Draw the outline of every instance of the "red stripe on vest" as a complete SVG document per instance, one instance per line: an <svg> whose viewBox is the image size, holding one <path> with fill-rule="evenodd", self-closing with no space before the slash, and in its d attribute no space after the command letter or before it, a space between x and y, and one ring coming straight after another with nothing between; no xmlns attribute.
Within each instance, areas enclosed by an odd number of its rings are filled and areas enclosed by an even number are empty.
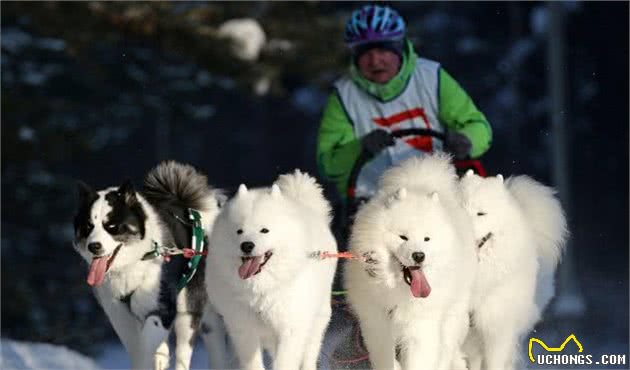
<svg viewBox="0 0 630 370"><path fill-rule="evenodd" d="M426 128L430 129L430 125L423 108L416 108L394 114L388 117L383 117L373 118L374 123L381 126L388 127L398 124L407 120L410 120L419 117L423 120ZM427 152L433 152L432 137L426 136L417 136L404 141L409 145L419 150Z"/></svg>
<svg viewBox="0 0 630 370"><path fill-rule="evenodd" d="M399 123L408 120L418 117L422 117L425 122L427 121L426 116L422 108L416 108L395 114L388 117L381 117L373 118L374 123L378 125L388 127Z"/></svg>

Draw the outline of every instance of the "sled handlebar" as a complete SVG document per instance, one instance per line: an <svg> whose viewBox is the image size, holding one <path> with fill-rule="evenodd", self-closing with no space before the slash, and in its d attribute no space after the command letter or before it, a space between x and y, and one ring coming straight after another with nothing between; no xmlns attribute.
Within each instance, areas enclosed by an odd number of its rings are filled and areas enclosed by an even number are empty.
<svg viewBox="0 0 630 370"><path fill-rule="evenodd" d="M347 194L348 199L353 199L355 194L355 188L361 168L372 158L370 153L363 149L355 162L351 170L348 181ZM390 133L391 137L399 139L408 136L431 136L444 142L446 137L444 133L429 129L419 128L410 128L408 129L403 129L394 131Z"/></svg>
<svg viewBox="0 0 630 370"><path fill-rule="evenodd" d="M372 158L371 154L363 149L352 167L348 180L347 193L347 201L350 202L355 198L355 189L359 174L364 165ZM391 132L391 136L397 139L410 136L429 136L437 139L443 142L446 140L446 133L424 128L411 128L407 129L402 129ZM486 173L485 169L477 159L467 159L463 160L455 160L455 166L460 170L469 168L474 170L478 175L485 177Z"/></svg>

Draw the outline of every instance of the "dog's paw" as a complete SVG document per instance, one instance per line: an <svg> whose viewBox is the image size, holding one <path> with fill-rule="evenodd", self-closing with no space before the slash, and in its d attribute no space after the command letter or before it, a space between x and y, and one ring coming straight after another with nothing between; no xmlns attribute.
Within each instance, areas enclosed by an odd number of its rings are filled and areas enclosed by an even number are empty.
<svg viewBox="0 0 630 370"><path fill-rule="evenodd" d="M169 357L168 353L162 353L158 351L158 352L155 353L154 358L154 370L167 370L169 366Z"/></svg>
<svg viewBox="0 0 630 370"><path fill-rule="evenodd" d="M468 370L468 365L466 360L464 356L463 355L458 353L453 360L452 365L451 363L451 368L455 370Z"/></svg>

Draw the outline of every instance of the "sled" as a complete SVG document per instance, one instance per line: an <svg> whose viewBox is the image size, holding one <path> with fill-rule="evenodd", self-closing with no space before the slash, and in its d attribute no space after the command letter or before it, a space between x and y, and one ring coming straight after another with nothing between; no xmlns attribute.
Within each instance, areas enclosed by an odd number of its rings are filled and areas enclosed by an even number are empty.
<svg viewBox="0 0 630 370"><path fill-rule="evenodd" d="M356 197L356 186L359 174L364 165L370 161L373 156L368 152L363 150L355 162L349 176L347 190L345 208L345 221L355 214L359 206L368 200L366 197ZM446 137L445 133L429 129L419 128L412 128L393 131L391 133L392 137L399 139L417 136L431 137L439 140L445 143ZM456 160L453 161L459 176L461 176L470 169L480 176L484 177L488 174L479 159L470 159ZM347 227L349 222L343 226Z"/></svg>

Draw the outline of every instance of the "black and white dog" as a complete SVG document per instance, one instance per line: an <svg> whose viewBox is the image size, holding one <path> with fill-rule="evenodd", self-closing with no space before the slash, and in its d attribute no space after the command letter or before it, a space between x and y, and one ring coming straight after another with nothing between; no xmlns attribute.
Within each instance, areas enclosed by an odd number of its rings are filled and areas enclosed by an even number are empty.
<svg viewBox="0 0 630 370"><path fill-rule="evenodd" d="M176 370L189 370L195 334L199 328L209 353L211 368L226 368L226 339L221 320L208 302L204 282L205 258L201 258L195 271L191 268L190 261L181 254L184 247L192 248L193 221L189 218L190 209L196 210L201 217L201 225L208 234L219 211L220 192L209 187L206 178L190 166L168 161L160 164L147 175L143 191L137 193L129 180L117 188L95 191L83 183L79 183L80 205L74 220L75 237L74 248L90 265L87 280L130 356L133 369L166 369L169 365L168 334L173 327L176 339ZM189 280L184 287L181 279Z"/></svg>

